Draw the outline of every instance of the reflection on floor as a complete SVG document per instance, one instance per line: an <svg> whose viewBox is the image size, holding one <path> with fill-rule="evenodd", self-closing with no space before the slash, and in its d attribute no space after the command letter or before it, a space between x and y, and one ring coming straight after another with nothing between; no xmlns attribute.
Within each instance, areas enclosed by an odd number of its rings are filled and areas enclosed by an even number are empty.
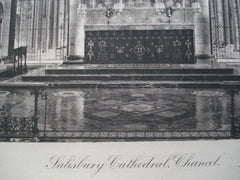
<svg viewBox="0 0 240 180"><path fill-rule="evenodd" d="M83 138L163 138L183 137L200 138L230 137L231 122L230 105L230 96L222 89L209 89L147 88L137 88L133 89L51 89L47 90L48 97L46 102L41 96L38 100L38 128L40 131L40 136L52 137ZM34 117L34 97L29 90L12 90L10 91L1 91L0 96L0 107L4 107L7 113L0 116L8 117ZM240 118L239 104L240 106L240 95L235 95L235 102L236 106L235 113L235 117L239 122Z"/></svg>
<svg viewBox="0 0 240 180"><path fill-rule="evenodd" d="M84 131L144 131L199 130L230 130L230 107L229 96L223 90L189 89L84 89L80 90L76 89L64 89L62 90L49 90L46 110L46 126L48 130ZM34 99L30 92L24 91L11 91L10 93L0 94L0 105L6 107L7 111L6 117L32 117L34 113ZM43 130L45 117L45 100L39 99L38 115L39 117L39 128ZM234 98L239 108L239 95ZM236 110L236 116L240 116L237 108Z"/></svg>
<svg viewBox="0 0 240 180"><path fill-rule="evenodd" d="M90 89L81 91L73 90L60 90L52 92L48 99L48 125L50 129L57 130L80 131L144 131L199 130L221 130L230 129L229 98L222 90L201 90L179 89L98 89L94 90Z"/></svg>

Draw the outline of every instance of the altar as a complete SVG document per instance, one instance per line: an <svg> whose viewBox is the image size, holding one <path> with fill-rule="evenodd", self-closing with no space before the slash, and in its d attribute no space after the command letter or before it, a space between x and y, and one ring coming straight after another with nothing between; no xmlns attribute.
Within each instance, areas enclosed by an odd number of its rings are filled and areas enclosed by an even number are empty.
<svg viewBox="0 0 240 180"><path fill-rule="evenodd" d="M125 64L130 63L169 63L180 64L193 63L195 62L194 53L193 33L193 29L165 29L145 30L132 30L128 26L128 30L97 30L91 31L89 30L85 31L85 55L86 63L94 63L98 64L103 63L123 63Z"/></svg>
<svg viewBox="0 0 240 180"><path fill-rule="evenodd" d="M208 21L209 21L209 12L208 3L205 1L194 3L190 1L181 1L169 5L168 1L164 3L157 1L151 3L146 1L127 2L123 1L108 1L113 4L102 4L97 1L90 1L94 4L87 4L83 2L80 4L76 2L71 5L72 10L77 8L77 11L73 11L70 16L69 57L73 57L73 59L82 59L85 64L125 64L132 63L137 64L148 63L191 64L195 63L203 57L210 57L211 51L210 33Z"/></svg>

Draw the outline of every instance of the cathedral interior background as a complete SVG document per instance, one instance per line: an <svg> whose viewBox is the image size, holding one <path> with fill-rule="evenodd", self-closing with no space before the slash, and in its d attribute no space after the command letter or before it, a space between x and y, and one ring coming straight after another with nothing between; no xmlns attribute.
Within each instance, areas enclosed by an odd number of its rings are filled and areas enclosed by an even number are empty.
<svg viewBox="0 0 240 180"><path fill-rule="evenodd" d="M88 63L95 61L91 59L102 62L105 56L115 62L114 57L119 55L125 59L131 58L150 59L150 62L167 62L169 58L174 62L183 63L177 59L184 60L183 56L192 64L194 57L214 55L218 59L235 59L239 58L239 43L240 39L239 32L239 1L218 0L210 1L184 0L131 0L127 1L121 0L107 0L103 1L99 0L84 1L70 0L16 0L12 2L12 7L16 13L11 20L11 31L13 35L9 36L11 44L8 50L23 46L28 46L28 59L32 61L46 61L53 62L56 60L62 60L68 57L84 57ZM123 39L131 37L136 38L130 47L121 45L121 43L117 46L110 41L115 37L110 35L112 33L121 34L124 29L130 35L119 39L126 45L130 44ZM191 29L192 36L184 36L181 41L180 35L174 36L165 36L160 33L164 32L168 33L170 29L183 31ZM95 37L95 41L87 36L92 32L103 31L109 32L107 41L99 42L106 37ZM158 33L153 31L161 30L158 35L148 37L149 34L138 35L137 30L149 30L145 33ZM170 57L171 53L170 54L163 50L165 46L170 50L174 46L176 57ZM160 38L163 37L158 43L147 40L148 44L144 46L146 39L154 39ZM191 51L186 49L190 44L186 46L188 39L192 44ZM172 7L172 11L168 16L165 7ZM168 40L172 37L170 45L163 40ZM2 7L1 14L1 20L4 16ZM104 47L104 43L107 43L107 51ZM113 14L108 18L106 13ZM111 10L107 13L107 8ZM128 51L123 51L127 49L131 49Z"/></svg>
<svg viewBox="0 0 240 180"><path fill-rule="evenodd" d="M33 138L44 141L60 141L64 139L105 139L109 140L120 139L126 140L163 139L239 138L240 134L240 97L238 93L240 88L240 19L239 0L62 0L0 0L0 136L0 140L8 140L12 138Z"/></svg>

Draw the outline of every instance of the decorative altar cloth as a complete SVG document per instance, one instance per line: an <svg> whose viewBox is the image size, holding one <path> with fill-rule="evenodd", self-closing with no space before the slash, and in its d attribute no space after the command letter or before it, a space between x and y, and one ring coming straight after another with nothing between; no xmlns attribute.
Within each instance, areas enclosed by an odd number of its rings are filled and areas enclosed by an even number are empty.
<svg viewBox="0 0 240 180"><path fill-rule="evenodd" d="M189 29L179 30L116 30L86 31L85 46L85 51L86 63L143 63L164 63L183 64L194 63L194 49L193 30Z"/></svg>

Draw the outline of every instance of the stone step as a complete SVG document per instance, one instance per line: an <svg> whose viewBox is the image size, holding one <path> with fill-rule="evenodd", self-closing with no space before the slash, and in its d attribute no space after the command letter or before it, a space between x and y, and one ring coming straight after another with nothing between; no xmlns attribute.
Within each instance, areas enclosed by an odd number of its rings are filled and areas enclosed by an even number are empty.
<svg viewBox="0 0 240 180"><path fill-rule="evenodd" d="M147 74L233 74L233 69L229 68L220 69L218 68L211 68L213 69L207 68L195 68L197 69L191 68L182 68L184 69L176 68L161 68L155 67L147 68L141 67L143 68L135 67L137 68L131 67L132 68L127 67L117 68L98 68L100 67L94 68L92 67L88 68L84 67L80 68L65 68L64 67L60 68L46 69L45 72L47 74L98 74Z"/></svg>
<svg viewBox="0 0 240 180"><path fill-rule="evenodd" d="M231 88L238 89L240 88L240 84L236 81L232 82L228 81L221 82L217 81L211 82L201 81L197 82L191 81L84 81L77 80L73 81L65 81L43 82L28 82L30 81L22 82L7 82L1 83L0 81L0 89L2 90L17 89L15 88L22 89L40 89L65 88L208 88L213 89L217 88L222 89Z"/></svg>
<svg viewBox="0 0 240 180"><path fill-rule="evenodd" d="M75 65L84 64L83 60L79 59L80 60L71 60L65 61L64 60L63 65Z"/></svg>
<svg viewBox="0 0 240 180"><path fill-rule="evenodd" d="M9 69L5 69L7 70L0 71L0 77L12 77L13 75L13 70Z"/></svg>
<svg viewBox="0 0 240 180"><path fill-rule="evenodd" d="M106 81L108 82L100 81L63 81L59 82L53 82L46 85L50 88L101 88L209 88L207 89L214 88L223 88L223 84L220 82L185 82L177 81L179 82L171 81Z"/></svg>
<svg viewBox="0 0 240 180"><path fill-rule="evenodd" d="M44 75L34 76L28 75L22 76L22 80L25 81L33 81L37 82L46 81L67 81L78 80L99 81L194 81L214 81L212 82L219 81L240 81L240 75L217 74L88 74L82 75L66 74L60 75L46 74L48 75Z"/></svg>

